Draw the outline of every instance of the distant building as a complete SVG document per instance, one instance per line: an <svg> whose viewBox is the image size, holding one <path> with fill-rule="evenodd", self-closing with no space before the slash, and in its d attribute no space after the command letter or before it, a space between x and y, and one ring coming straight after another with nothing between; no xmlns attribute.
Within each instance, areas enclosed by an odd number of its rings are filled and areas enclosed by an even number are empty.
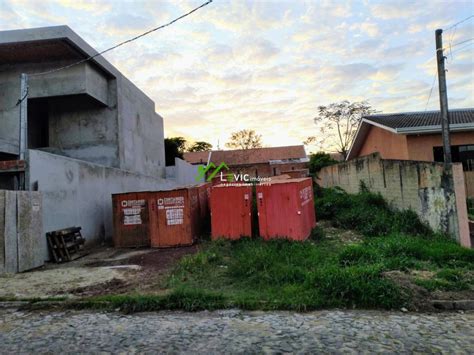
<svg viewBox="0 0 474 355"><path fill-rule="evenodd" d="M385 159L413 160L422 161L443 161L443 146L441 132L441 115L439 111L384 114L365 116L362 120L347 157L347 160L377 152ZM461 162L465 171L474 171L474 109L449 110L451 147L453 162Z"/></svg>
<svg viewBox="0 0 474 355"><path fill-rule="evenodd" d="M194 165L203 164L205 165L211 162L218 165L224 162L229 168L231 173L238 173L247 174L252 177L267 177L279 175L287 171L293 171L307 168L308 159L303 144L296 146L289 146L247 149L233 150L217 150L205 152L192 152L184 153L184 160Z"/></svg>

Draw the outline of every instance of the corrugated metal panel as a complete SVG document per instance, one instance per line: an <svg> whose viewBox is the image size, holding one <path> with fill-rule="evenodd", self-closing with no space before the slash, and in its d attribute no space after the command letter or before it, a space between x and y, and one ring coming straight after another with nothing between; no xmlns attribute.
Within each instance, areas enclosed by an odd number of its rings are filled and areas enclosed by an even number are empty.
<svg viewBox="0 0 474 355"><path fill-rule="evenodd" d="M134 192L132 193L112 194L113 206L114 234L113 238L114 246L119 247L141 247L150 245L150 227L149 204L150 192Z"/></svg>
<svg viewBox="0 0 474 355"><path fill-rule="evenodd" d="M170 247L182 245L191 245L197 237L199 229L198 225L200 220L199 215L199 206L198 191L196 187L187 188L155 192L150 200L150 214L151 224L150 233L151 231L150 239L152 247Z"/></svg>
<svg viewBox="0 0 474 355"><path fill-rule="evenodd" d="M314 200L312 186L312 182L310 178L301 178L299 179L292 179L275 181L268 184L257 185L257 203L259 219L259 226L260 236L265 239L278 238L284 237L295 240L304 240L308 238L312 228L316 227L316 222L314 206Z"/></svg>
<svg viewBox="0 0 474 355"><path fill-rule="evenodd" d="M231 239L238 239L242 236L251 236L252 232L251 223L252 193L252 186L232 186L218 185L212 187L211 194L211 235L213 240L221 237Z"/></svg>

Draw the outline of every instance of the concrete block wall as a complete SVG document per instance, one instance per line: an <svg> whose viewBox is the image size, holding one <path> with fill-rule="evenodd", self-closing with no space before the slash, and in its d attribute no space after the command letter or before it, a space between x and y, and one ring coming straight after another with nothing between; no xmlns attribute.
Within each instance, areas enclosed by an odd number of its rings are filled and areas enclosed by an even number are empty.
<svg viewBox="0 0 474 355"><path fill-rule="evenodd" d="M41 193L37 192L23 191L14 191L0 190L0 274L15 273L33 269L43 265L45 259L42 252L42 243L45 238L42 232L42 198Z"/></svg>
<svg viewBox="0 0 474 355"><path fill-rule="evenodd" d="M464 246L471 247L468 225L467 210L465 199L466 195L464 183L464 176L461 164L453 164L452 169L445 171L442 163L381 159L379 154L375 153L361 158L323 168L318 175L318 183L324 187L331 187L338 186L350 193L358 193L362 180L370 191L378 192L397 209L410 209L414 211L432 228L449 234Z"/></svg>
<svg viewBox="0 0 474 355"><path fill-rule="evenodd" d="M87 243L97 243L111 238L113 233L112 216L112 205L111 194L124 192L169 189L177 186L174 181L162 179L158 177L141 175L133 172L108 167L66 157L37 150L30 150L30 177L31 187L37 188L43 194L43 236L47 232L73 226L80 226ZM44 259L49 259L45 237L42 241L41 249Z"/></svg>

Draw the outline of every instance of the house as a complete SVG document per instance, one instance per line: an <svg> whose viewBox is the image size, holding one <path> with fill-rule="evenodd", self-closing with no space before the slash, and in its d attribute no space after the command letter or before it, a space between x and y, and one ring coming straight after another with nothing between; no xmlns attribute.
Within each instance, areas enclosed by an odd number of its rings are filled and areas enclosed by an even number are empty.
<svg viewBox="0 0 474 355"><path fill-rule="evenodd" d="M348 154L347 160L377 152L385 159L392 159L426 161L443 161L443 154L441 130L441 115L439 111L420 112L385 114L372 115L363 117ZM474 109L458 109L449 111L450 123L450 134L453 162L462 162L464 170L474 170Z"/></svg>
<svg viewBox="0 0 474 355"><path fill-rule="evenodd" d="M183 155L184 160L194 165L207 164L211 162L217 166L222 163L226 163L229 168L229 173L246 174L252 177L267 177L279 175L287 171L293 171L307 168L308 159L303 145L295 146L270 147L262 148L245 149L233 150L218 150L203 152L188 152Z"/></svg>
<svg viewBox="0 0 474 355"><path fill-rule="evenodd" d="M441 115L439 111L400 113L371 115L363 117L347 157L348 160L367 155L378 151L383 159L389 159L442 162L444 158L441 131ZM453 162L462 162L465 178L467 197L474 198L474 108L467 109L457 109L449 111L450 123L450 137Z"/></svg>
<svg viewBox="0 0 474 355"><path fill-rule="evenodd" d="M165 164L163 118L155 112L155 103L100 55L90 60L84 60L98 53L67 26L0 31L0 189L16 190L20 187L19 176L27 176L25 189L41 191L43 200L43 233L75 225L83 227L83 234L90 241L99 242L112 235L112 217L111 194L120 192L159 189L172 187L173 183L165 178ZM20 97L20 73L28 73L27 120L27 142L29 150L26 161L19 161L20 107L17 103ZM42 252L47 257L45 238ZM54 69L78 63L58 71Z"/></svg>

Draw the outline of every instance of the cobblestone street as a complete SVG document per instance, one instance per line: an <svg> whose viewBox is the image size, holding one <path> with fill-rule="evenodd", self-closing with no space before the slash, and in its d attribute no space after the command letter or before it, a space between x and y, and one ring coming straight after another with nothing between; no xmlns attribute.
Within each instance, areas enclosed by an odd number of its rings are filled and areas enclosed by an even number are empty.
<svg viewBox="0 0 474 355"><path fill-rule="evenodd" d="M469 354L474 348L474 313L411 314L407 313L368 311L322 311L303 314L282 312L242 312L235 310L191 313L167 312L126 315L118 313L70 312L22 312L9 309L0 311L0 353L50 353L79 352L84 353L115 352L212 353L296 353L319 352L344 353L371 352L424 353Z"/></svg>

